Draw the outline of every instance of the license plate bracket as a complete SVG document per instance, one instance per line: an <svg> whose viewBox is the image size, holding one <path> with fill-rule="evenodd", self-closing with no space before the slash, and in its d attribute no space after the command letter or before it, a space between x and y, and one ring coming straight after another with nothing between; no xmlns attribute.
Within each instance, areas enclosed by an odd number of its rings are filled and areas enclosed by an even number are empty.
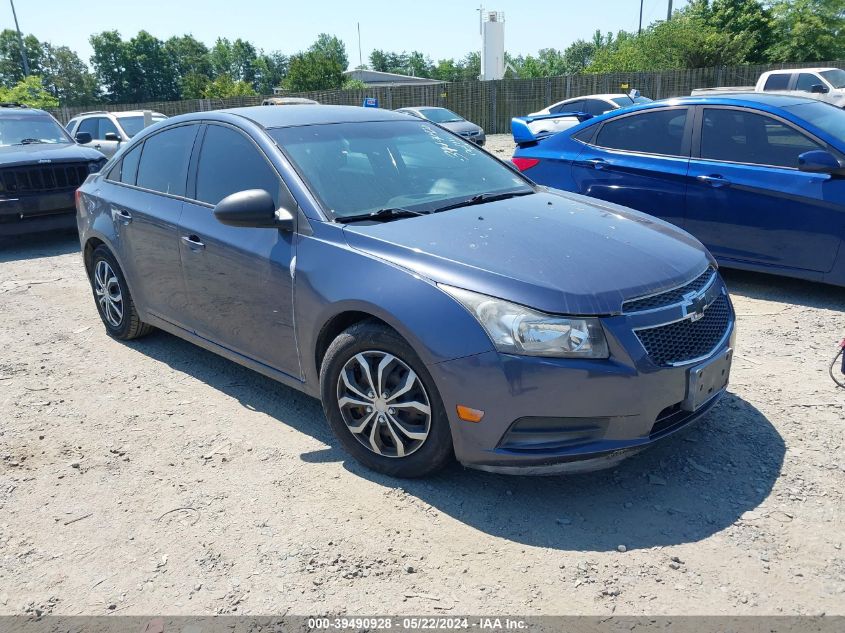
<svg viewBox="0 0 845 633"><path fill-rule="evenodd" d="M728 383L733 355L733 350L729 348L707 362L690 369L688 373L686 398L681 404L681 408L686 411L695 411L705 404L712 398L725 389Z"/></svg>

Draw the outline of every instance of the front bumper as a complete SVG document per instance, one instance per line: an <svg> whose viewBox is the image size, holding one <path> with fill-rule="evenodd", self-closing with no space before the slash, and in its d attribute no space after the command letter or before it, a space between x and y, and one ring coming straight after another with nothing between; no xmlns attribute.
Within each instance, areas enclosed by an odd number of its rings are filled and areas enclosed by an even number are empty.
<svg viewBox="0 0 845 633"><path fill-rule="evenodd" d="M697 421L714 406L725 390L718 390L694 411L685 410L684 404L689 398L690 371L733 349L734 321L732 317L724 340L705 358L686 365L667 367L654 365L624 315L602 319L612 353L609 360L552 359L504 354L492 351L429 366L449 416L456 456L465 466L498 472L528 474L589 471L608 467ZM469 423L459 419L455 410L458 404L485 411L481 423ZM522 429L521 437L528 437L532 431L542 441L524 442L514 441L516 427Z"/></svg>
<svg viewBox="0 0 845 633"><path fill-rule="evenodd" d="M74 190L36 194L29 194L18 196L0 197L0 235L6 236L75 228L76 224L74 197Z"/></svg>

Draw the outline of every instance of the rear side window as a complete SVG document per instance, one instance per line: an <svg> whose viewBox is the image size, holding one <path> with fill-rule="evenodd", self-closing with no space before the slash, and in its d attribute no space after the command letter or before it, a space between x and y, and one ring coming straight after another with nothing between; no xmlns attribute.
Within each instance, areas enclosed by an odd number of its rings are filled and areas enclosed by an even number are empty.
<svg viewBox="0 0 845 633"><path fill-rule="evenodd" d="M607 148L645 153L681 156L687 113L687 108L674 109L646 112L607 121L598 133L595 144Z"/></svg>
<svg viewBox="0 0 845 633"><path fill-rule="evenodd" d="M142 143L133 148L116 164L112 168L109 172L106 179L115 182L121 182L126 184L135 185L138 165L141 154Z"/></svg>
<svg viewBox="0 0 845 633"><path fill-rule="evenodd" d="M787 90L791 74L792 73L777 73L769 76L766 81L764 87L764 91L781 90Z"/></svg>
<svg viewBox="0 0 845 633"><path fill-rule="evenodd" d="M550 113L556 114L563 112L579 112L583 111L584 104L583 100L575 101L558 105L550 108Z"/></svg>
<svg viewBox="0 0 845 633"><path fill-rule="evenodd" d="M808 73L800 73L797 80L796 89L801 91L810 92L814 85L824 85L821 79L814 74Z"/></svg>
<svg viewBox="0 0 845 633"><path fill-rule="evenodd" d="M187 170L198 125L184 125L168 129L145 140L138 167L137 186L159 192L181 196L185 196Z"/></svg>
<svg viewBox="0 0 845 633"><path fill-rule="evenodd" d="M729 109L705 109L701 137L701 157L705 159L782 167L797 168L799 155L805 152L825 148L790 126L770 117L756 113Z"/></svg>

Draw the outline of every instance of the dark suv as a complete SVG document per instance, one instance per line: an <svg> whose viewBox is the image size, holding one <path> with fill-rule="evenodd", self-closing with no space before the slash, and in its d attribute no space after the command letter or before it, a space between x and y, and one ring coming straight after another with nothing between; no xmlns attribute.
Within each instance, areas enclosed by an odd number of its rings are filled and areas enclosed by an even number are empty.
<svg viewBox="0 0 845 633"><path fill-rule="evenodd" d="M107 160L99 151L78 145L51 115L44 111L15 104L0 104L0 236L76 227L74 193L90 173L98 172Z"/></svg>

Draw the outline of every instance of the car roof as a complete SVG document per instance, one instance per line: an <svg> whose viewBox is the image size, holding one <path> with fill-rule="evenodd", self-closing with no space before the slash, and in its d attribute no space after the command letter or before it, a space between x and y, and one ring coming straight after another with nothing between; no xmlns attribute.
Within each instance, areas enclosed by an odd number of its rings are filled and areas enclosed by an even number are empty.
<svg viewBox="0 0 845 633"><path fill-rule="evenodd" d="M779 74L788 74L802 72L820 72L834 70L838 69L834 67L807 67L805 68L779 69L765 72L764 75Z"/></svg>
<svg viewBox="0 0 845 633"><path fill-rule="evenodd" d="M749 92L739 92L717 95L701 95L675 98L652 103L657 106L668 103L674 103L694 105L744 105L778 107L786 107L806 103L812 103L818 101L811 98L789 94ZM642 107L652 104L644 104Z"/></svg>
<svg viewBox="0 0 845 633"><path fill-rule="evenodd" d="M277 108L262 106L255 106L194 113L168 119L169 123L187 120L196 120L207 119L213 114L233 115L249 120L258 125L268 129L272 128L353 122L396 121L407 121L406 115L378 108L366 108L355 106L302 105L288 108L281 107Z"/></svg>
<svg viewBox="0 0 845 633"><path fill-rule="evenodd" d="M0 106L0 115L9 113L20 114L24 114L41 115L48 114L47 112L41 109L34 108L12 104L5 105Z"/></svg>
<svg viewBox="0 0 845 633"><path fill-rule="evenodd" d="M418 112L422 110L437 109L442 109L447 110L449 109L441 106L432 106L425 105L421 106L410 106L401 108L397 108L396 111L416 111Z"/></svg>

